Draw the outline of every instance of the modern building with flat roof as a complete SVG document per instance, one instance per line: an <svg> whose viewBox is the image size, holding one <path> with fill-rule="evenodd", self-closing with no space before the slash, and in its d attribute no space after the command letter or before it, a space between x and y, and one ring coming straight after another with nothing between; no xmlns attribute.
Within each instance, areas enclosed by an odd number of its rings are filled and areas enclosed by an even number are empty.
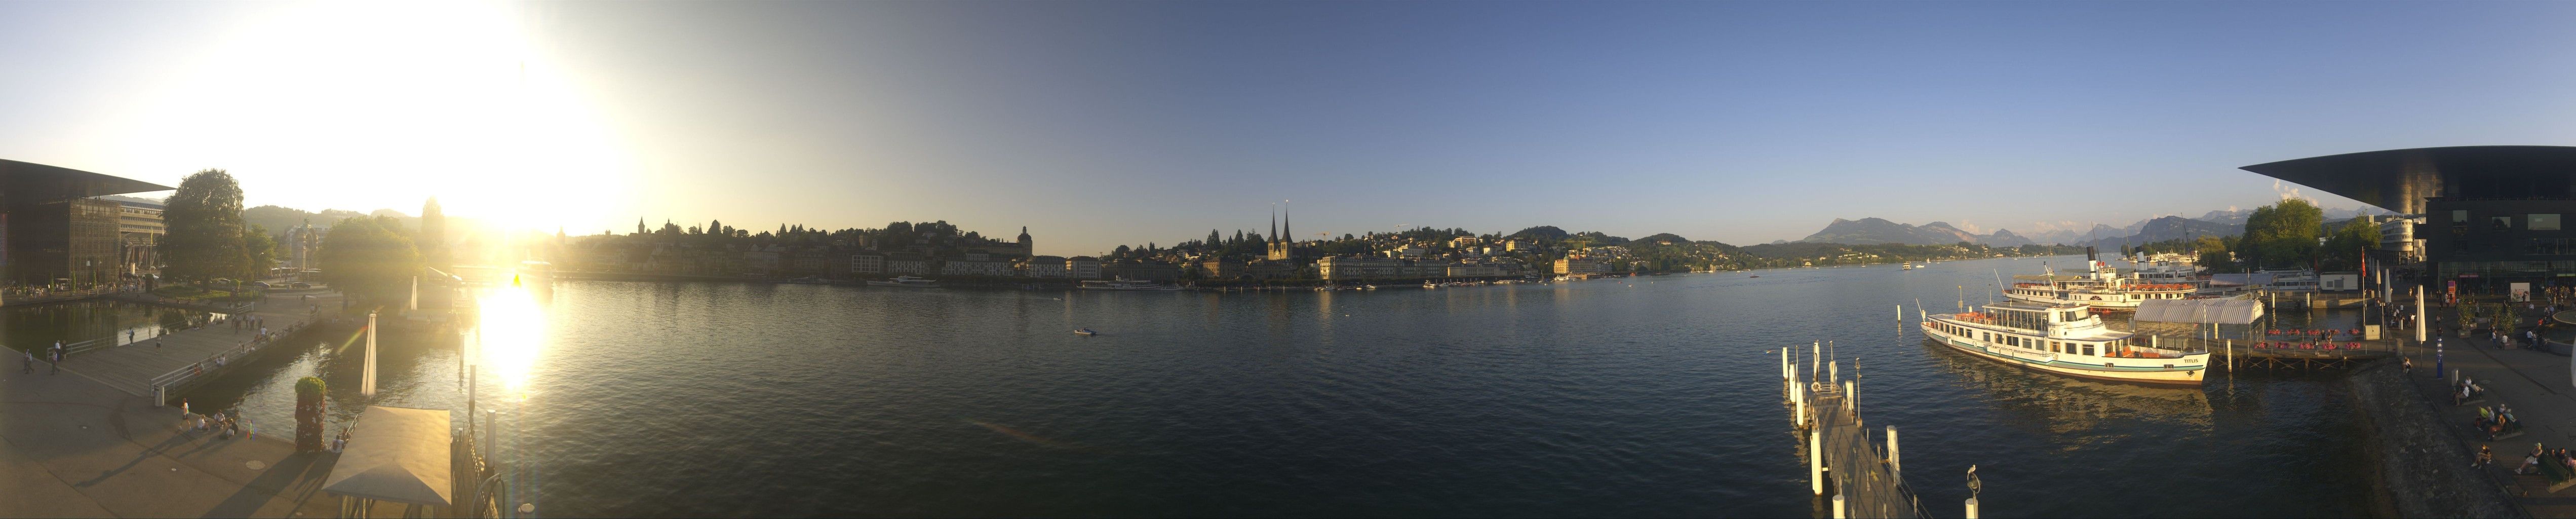
<svg viewBox="0 0 2576 519"><path fill-rule="evenodd" d="M43 286L61 284L84 287L116 283L126 271L119 236L121 224L120 203L90 198L107 195L170 190L174 188L124 178L54 166L0 159L0 271L5 271L6 279L21 285Z"/></svg>
<svg viewBox="0 0 2576 519"><path fill-rule="evenodd" d="M2576 214L2576 146L2461 146L2374 151L2308 158L2245 166L2241 169L2331 193L2399 213L2395 229L2383 228L2382 248L2391 256L2419 260L2431 282L2460 281L2462 285L2500 289L2508 282L2552 283L2562 279L2576 285L2576 252L2576 229L2563 220Z"/></svg>

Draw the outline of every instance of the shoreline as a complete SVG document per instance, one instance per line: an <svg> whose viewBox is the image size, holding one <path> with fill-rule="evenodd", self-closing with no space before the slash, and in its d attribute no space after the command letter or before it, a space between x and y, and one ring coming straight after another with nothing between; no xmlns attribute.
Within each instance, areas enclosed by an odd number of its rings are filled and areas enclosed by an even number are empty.
<svg viewBox="0 0 2576 519"><path fill-rule="evenodd" d="M2355 409L2363 425L2364 454L2374 469L2373 511L2392 517L2530 517L2486 476L2469 467L2475 456L2451 427L2446 427L2436 405L2392 362L2374 362L2355 369L2344 380L2356 400Z"/></svg>

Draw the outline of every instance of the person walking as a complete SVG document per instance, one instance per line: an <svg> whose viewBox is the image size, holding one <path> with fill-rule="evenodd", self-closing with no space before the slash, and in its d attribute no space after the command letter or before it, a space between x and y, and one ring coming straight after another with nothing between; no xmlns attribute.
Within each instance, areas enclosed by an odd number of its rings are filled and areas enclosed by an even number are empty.
<svg viewBox="0 0 2576 519"><path fill-rule="evenodd" d="M63 359L63 352L58 348L50 352L49 375L55 375L59 373L59 366Z"/></svg>
<svg viewBox="0 0 2576 519"><path fill-rule="evenodd" d="M24 362L22 369L22 374L32 374L32 365L35 359L31 351L22 351Z"/></svg>

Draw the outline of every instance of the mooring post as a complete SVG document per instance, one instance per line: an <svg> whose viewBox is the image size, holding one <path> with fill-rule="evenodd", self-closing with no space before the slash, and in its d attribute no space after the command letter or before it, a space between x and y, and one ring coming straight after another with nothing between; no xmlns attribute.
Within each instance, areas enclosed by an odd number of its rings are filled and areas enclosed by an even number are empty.
<svg viewBox="0 0 2576 519"><path fill-rule="evenodd" d="M1901 457L1899 449L1898 434L1897 428L1891 425L1886 427L1886 436L1888 463L1890 467L1890 471L1901 474Z"/></svg>
<svg viewBox="0 0 2576 519"><path fill-rule="evenodd" d="M1856 416L1856 400L1852 391L1853 387L1849 381L1842 381L1842 397L1844 410L1849 413Z"/></svg>
<svg viewBox="0 0 2576 519"><path fill-rule="evenodd" d="M1803 428L1807 426L1807 399L1804 389L1793 385L1791 389L1794 408L1793 415L1793 427Z"/></svg>
<svg viewBox="0 0 2576 519"><path fill-rule="evenodd" d="M1822 496L1824 491L1824 475L1821 430L1808 433L1809 450L1808 455L1810 461L1811 475L1811 489L1814 495Z"/></svg>
<svg viewBox="0 0 2576 519"><path fill-rule="evenodd" d="M2235 364L2231 338L2226 343L2228 367L2229 371L2232 372L2233 365Z"/></svg>
<svg viewBox="0 0 2576 519"><path fill-rule="evenodd" d="M1977 498L1972 497L1965 500L1965 508L1964 519L1979 519L1979 502Z"/></svg>
<svg viewBox="0 0 2576 519"><path fill-rule="evenodd" d="M1831 500L1832 506L1833 519L1846 519L1846 500L1844 494L1838 493Z"/></svg>

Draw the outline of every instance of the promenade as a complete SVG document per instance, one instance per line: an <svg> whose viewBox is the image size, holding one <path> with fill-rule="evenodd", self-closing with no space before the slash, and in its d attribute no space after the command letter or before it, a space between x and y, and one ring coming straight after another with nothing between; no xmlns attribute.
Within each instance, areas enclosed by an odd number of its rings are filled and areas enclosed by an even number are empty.
<svg viewBox="0 0 2576 519"><path fill-rule="evenodd" d="M177 407L155 407L148 399L72 373L49 375L41 367L30 375L12 367L0 373L0 497L0 517L289 517L326 517L338 515L338 499L318 490L337 457L328 453L296 454L291 444L292 424L257 424L256 436L220 440L215 432L187 433L180 427L181 415Z"/></svg>
<svg viewBox="0 0 2576 519"><path fill-rule="evenodd" d="M214 370L210 358L233 350L253 340L258 332L254 329L236 330L228 323L215 323L199 329L174 332L161 337L137 337L133 343L90 350L74 356L62 364L63 372L88 378L133 396L151 396L153 378L202 363L209 363L203 369ZM243 315L263 318L272 332L282 334L288 329L308 321L340 315L341 296L333 292L318 290L273 292ZM125 337L116 337L116 341L123 343ZM319 314L312 312L318 306Z"/></svg>
<svg viewBox="0 0 2576 519"><path fill-rule="evenodd" d="M2470 453L2483 446L2493 449L2495 461L2480 471L2534 517L2576 517L2576 486L2550 491L2551 481L2537 474L2517 475L2512 473L2536 442L2550 449L2576 448L2576 377L2571 376L2570 358L2540 351L2500 348L2480 334L2464 339L2455 333L2445 339L2441 365L2446 371L2470 378L2488 390L2480 401L2454 406L2445 389L2452 373L2434 376L2435 357L2430 348L2410 348L2406 355L2415 362L2410 380L2435 406L2444 426L2455 432ZM2491 441L2472 431L2471 421L2478 416L2477 406L2508 405L2524 426L2522 435Z"/></svg>

